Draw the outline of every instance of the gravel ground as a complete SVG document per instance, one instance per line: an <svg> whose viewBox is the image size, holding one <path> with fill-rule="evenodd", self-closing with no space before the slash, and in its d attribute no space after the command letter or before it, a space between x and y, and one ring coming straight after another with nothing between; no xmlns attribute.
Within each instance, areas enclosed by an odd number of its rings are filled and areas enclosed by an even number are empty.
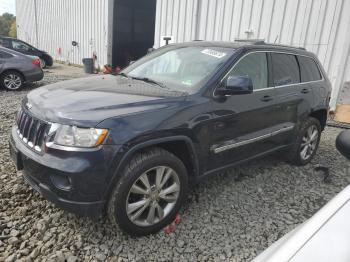
<svg viewBox="0 0 350 262"><path fill-rule="evenodd" d="M197 260L208 261L249 261L283 235L310 217L350 182L350 163L337 152L334 146L335 138L341 129L330 127L326 128L321 141L319 152L311 164L304 167L294 167L273 156L253 162L208 179L194 188L181 212L182 220L174 233L169 234L161 233L147 237L135 238L122 234L119 229L112 228L104 217L99 219L80 218L56 208L25 184L21 176L21 172L17 172L10 160L7 142L14 116L22 98L29 90L45 84L71 78L67 75L57 76L53 73L48 73L43 81L32 85L20 92L10 92L0 91L0 212L0 261L83 261L193 261ZM318 165L330 167L330 177L324 180L324 175L313 170Z"/></svg>

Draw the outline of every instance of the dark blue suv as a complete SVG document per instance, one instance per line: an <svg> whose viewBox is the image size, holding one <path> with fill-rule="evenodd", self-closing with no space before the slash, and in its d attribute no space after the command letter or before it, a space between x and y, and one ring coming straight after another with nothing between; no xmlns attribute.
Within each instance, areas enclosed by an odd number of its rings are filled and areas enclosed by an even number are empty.
<svg viewBox="0 0 350 262"><path fill-rule="evenodd" d="M28 183L45 197L63 209L83 215L96 215L107 212L114 223L130 234L139 235L154 233L173 221L185 198L189 186L206 176L252 159L278 151L282 151L290 162L299 165L304 165L311 161L316 152L322 131L325 127L330 96L330 82L315 55L303 49L266 44L262 42L235 42L231 43L195 41L188 43L165 46L151 53L129 66L118 75L108 75L68 81L49 85L30 92L24 99L11 135L10 144L12 158Z"/></svg>

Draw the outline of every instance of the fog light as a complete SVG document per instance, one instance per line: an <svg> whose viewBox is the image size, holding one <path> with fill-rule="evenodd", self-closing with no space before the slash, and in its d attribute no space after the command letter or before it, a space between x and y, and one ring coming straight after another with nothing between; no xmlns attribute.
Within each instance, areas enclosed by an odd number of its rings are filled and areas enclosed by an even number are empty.
<svg viewBox="0 0 350 262"><path fill-rule="evenodd" d="M70 191L72 188L72 183L71 178L63 175L50 175L51 181L55 187L61 190L68 191Z"/></svg>

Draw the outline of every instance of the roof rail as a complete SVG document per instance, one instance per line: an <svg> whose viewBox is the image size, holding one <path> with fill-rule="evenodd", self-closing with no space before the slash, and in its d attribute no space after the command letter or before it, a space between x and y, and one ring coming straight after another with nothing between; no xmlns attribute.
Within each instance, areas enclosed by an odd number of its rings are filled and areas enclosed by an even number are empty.
<svg viewBox="0 0 350 262"><path fill-rule="evenodd" d="M281 47L291 48L303 50L307 50L303 47L298 47L287 45L276 44L272 43L267 43L264 42L260 43L254 43L258 45L259 45L259 44L272 46Z"/></svg>
<svg viewBox="0 0 350 262"><path fill-rule="evenodd" d="M233 41L238 42L243 42L253 44L266 44L264 40L265 39L236 39Z"/></svg>

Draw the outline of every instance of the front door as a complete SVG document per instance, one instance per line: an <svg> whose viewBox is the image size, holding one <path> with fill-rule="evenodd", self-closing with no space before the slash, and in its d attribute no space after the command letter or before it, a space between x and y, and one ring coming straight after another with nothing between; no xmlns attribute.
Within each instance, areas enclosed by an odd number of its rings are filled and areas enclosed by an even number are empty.
<svg viewBox="0 0 350 262"><path fill-rule="evenodd" d="M276 109L275 104L276 92L274 88L269 86L269 78L268 57L265 52L253 52L245 55L236 63L222 82L225 83L225 78L232 76L249 76L252 80L254 92L250 94L229 96L224 99L213 99L212 105L213 109L213 116L210 128L211 139L210 143L209 154L208 169L213 170L247 158L255 156L269 151L277 147L273 141L272 134L281 129L276 118Z"/></svg>

